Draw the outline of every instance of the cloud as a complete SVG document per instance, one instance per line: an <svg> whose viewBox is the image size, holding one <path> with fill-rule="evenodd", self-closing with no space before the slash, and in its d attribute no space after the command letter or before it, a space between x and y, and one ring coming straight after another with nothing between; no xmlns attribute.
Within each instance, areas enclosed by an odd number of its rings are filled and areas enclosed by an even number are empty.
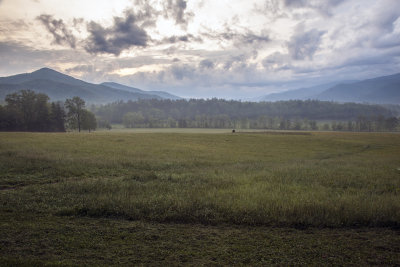
<svg viewBox="0 0 400 267"><path fill-rule="evenodd" d="M71 48L75 48L76 46L76 38L66 26L63 21L64 20L57 20L53 18L53 16L45 14L39 15L36 19L40 21L53 36L54 40L52 41L56 44L61 45L67 45L71 47Z"/></svg>
<svg viewBox="0 0 400 267"><path fill-rule="evenodd" d="M266 35L257 35L252 32L248 31L250 32L248 32L244 34L239 36L239 41L240 39L242 43L251 44L258 42L260 43L264 42L268 42L270 41L270 37Z"/></svg>
<svg viewBox="0 0 400 267"><path fill-rule="evenodd" d="M321 37L325 32L314 29L303 33L302 26L298 27L296 32L291 38L287 44L289 53L292 59L299 60L308 59L312 59L314 54L317 50L319 46Z"/></svg>
<svg viewBox="0 0 400 267"><path fill-rule="evenodd" d="M190 37L191 37L191 35L187 35L175 36L175 35L170 37L164 38L162 43L171 43L184 42L188 42Z"/></svg>
<svg viewBox="0 0 400 267"><path fill-rule="evenodd" d="M195 69L189 65L187 64L181 64L179 65L173 65L170 69L171 72L174 78L178 80L183 80L184 78L188 78L190 79L194 77L194 75Z"/></svg>
<svg viewBox="0 0 400 267"><path fill-rule="evenodd" d="M285 70L289 70L292 68L291 67L290 63L291 59L290 55L286 54L283 54L279 52L274 52L274 53L268 56L262 60L262 65L263 65L265 69L276 71Z"/></svg>
<svg viewBox="0 0 400 267"><path fill-rule="evenodd" d="M208 59L203 59L205 60L200 61L199 66L200 68L205 69L213 69L214 67L214 62Z"/></svg>
<svg viewBox="0 0 400 267"><path fill-rule="evenodd" d="M232 69L236 67L237 69L239 63L240 67L241 66L246 63L249 57L244 54L239 54L241 55L231 56L226 60L225 61L223 65L223 69L227 71L228 70Z"/></svg>
<svg viewBox="0 0 400 267"><path fill-rule="evenodd" d="M190 18L194 16L194 14L189 12L185 12L185 11L187 7L187 1L183 0L166 0L164 4L164 15L166 18L171 17L175 20L175 23L180 25L184 27L186 27Z"/></svg>
<svg viewBox="0 0 400 267"><path fill-rule="evenodd" d="M178 36L174 35L169 37L166 37L159 41L155 42L155 44L169 44L182 43L195 42L200 43L203 41L202 38L193 36L192 34L187 34Z"/></svg>
<svg viewBox="0 0 400 267"><path fill-rule="evenodd" d="M76 50L67 49L59 50L50 50L38 49L34 47L30 47L25 44L25 42L17 42L10 41L6 42L0 42L0 58L2 58L2 63L0 66L0 71L5 74L13 74L33 71L46 66L62 71L64 70L61 66L73 63L85 62L89 61L87 53L81 53Z"/></svg>
<svg viewBox="0 0 400 267"><path fill-rule="evenodd" d="M141 28L154 27L156 26L157 19L160 14L161 16L162 11L156 10L153 6L156 4L148 0L134 0L135 14L136 21L139 23L140 21L140 26Z"/></svg>
<svg viewBox="0 0 400 267"><path fill-rule="evenodd" d="M260 34L255 34L252 30L246 29L244 33L233 29L227 26L224 30L220 32L216 32L206 28L205 27L206 31L201 33L202 37L222 42L223 41L232 41L235 46L240 47L244 45L251 45L262 44L270 42L271 40L267 33L265 31Z"/></svg>
<svg viewBox="0 0 400 267"><path fill-rule="evenodd" d="M326 15L332 15L332 8L333 8L339 5L345 1L343 0L284 0L284 6L288 8L308 8L316 10Z"/></svg>
<svg viewBox="0 0 400 267"><path fill-rule="evenodd" d="M106 53L113 54L117 56L124 50L128 49L134 46L139 47L146 47L149 39L147 32L136 24L137 20L135 14L131 11L125 11L125 17L114 17L114 25L108 28L105 28L101 25L93 21L87 24L87 29L90 35L86 41L85 51L93 54L102 53Z"/></svg>
<svg viewBox="0 0 400 267"><path fill-rule="evenodd" d="M66 71L69 72L79 72L90 73L94 71L95 69L93 65L87 65L83 64L85 65L78 65L74 67L70 68L67 68Z"/></svg>

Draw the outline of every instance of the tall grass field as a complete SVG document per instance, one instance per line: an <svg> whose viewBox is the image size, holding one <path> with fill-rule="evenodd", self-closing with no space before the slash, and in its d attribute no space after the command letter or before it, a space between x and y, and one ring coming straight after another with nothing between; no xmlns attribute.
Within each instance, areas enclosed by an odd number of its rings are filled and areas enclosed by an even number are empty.
<svg viewBox="0 0 400 267"><path fill-rule="evenodd" d="M269 265L318 264L400 265L400 135L387 133L255 132L231 133L227 131L209 132L153 132L106 131L91 133L0 133L0 262L4 265L211 265Z"/></svg>

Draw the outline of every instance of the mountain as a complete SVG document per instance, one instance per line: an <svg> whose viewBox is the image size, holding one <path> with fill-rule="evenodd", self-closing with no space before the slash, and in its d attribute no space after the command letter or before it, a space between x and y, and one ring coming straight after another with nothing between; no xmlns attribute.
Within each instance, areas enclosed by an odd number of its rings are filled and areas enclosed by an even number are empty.
<svg viewBox="0 0 400 267"><path fill-rule="evenodd" d="M141 93L145 93L159 96L159 97L167 99L176 100L182 99L181 97L174 95L171 94L167 92L161 91L146 91L133 87L131 87L113 82L105 82L100 85L102 85L117 89L133 92Z"/></svg>
<svg viewBox="0 0 400 267"><path fill-rule="evenodd" d="M275 101L296 100L301 100L314 99L316 95L317 95L332 87L333 87L341 83L349 84L350 83L356 82L357 81L352 81L347 81L333 82L331 83L323 84L311 87L285 91L280 93L275 93L269 94L260 98L262 102L263 101Z"/></svg>
<svg viewBox="0 0 400 267"><path fill-rule="evenodd" d="M261 97L261 101L297 100L304 100L309 99L326 101L345 102L367 103L382 104L400 104L400 73L397 74L359 81L344 81L325 84L307 88L304 88L271 94Z"/></svg>
<svg viewBox="0 0 400 267"><path fill-rule="evenodd" d="M136 90L126 90L109 86L102 84L94 84L83 81L53 70L48 68L43 68L31 73L27 73L6 77L0 77L0 99L4 99L6 95L23 89L28 89L37 92L47 94L53 101L58 100L64 101L67 98L71 98L75 96L79 96L89 103L106 103L121 100L156 99L173 99L178 97L176 96L166 97L171 94L164 92L165 96L131 87L127 87L127 88Z"/></svg>
<svg viewBox="0 0 400 267"><path fill-rule="evenodd" d="M342 102L361 102L383 104L400 104L400 73L392 75L379 77L350 84L339 84L315 96L315 99Z"/></svg>

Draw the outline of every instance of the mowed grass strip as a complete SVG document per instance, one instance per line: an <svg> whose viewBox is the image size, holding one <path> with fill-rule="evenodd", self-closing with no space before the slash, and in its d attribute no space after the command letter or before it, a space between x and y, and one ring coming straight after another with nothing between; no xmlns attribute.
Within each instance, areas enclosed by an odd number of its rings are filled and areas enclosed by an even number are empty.
<svg viewBox="0 0 400 267"><path fill-rule="evenodd" d="M273 134L234 134L126 133L101 132L88 134L66 133L62 134L30 133L0 133L0 199L3 204L0 212L15 213L49 214L59 216L86 216L100 218L117 218L163 222L214 224L263 225L298 227L314 226L319 227L387 226L396 227L400 226L400 134L338 133L313 133L309 135Z"/></svg>

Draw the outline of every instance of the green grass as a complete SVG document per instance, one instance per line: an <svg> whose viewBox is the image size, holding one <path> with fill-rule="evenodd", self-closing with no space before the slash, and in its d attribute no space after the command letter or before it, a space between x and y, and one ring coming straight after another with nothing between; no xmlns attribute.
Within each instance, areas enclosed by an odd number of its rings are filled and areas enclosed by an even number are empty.
<svg viewBox="0 0 400 267"><path fill-rule="evenodd" d="M0 133L0 260L7 264L105 264L163 264L261 264L400 264L396 255L400 252L398 231L400 223L400 134L344 133L251 132L231 134L227 129L213 132L163 132L147 130L148 132L117 131L86 133L47 134L43 133ZM121 228L124 238L120 241L118 231L109 229L110 225ZM133 242L137 245L138 253L128 248ZM42 253L39 243L49 243ZM131 233L128 229L138 227L143 230ZM351 251L350 246L356 246L357 252ZM66 237L69 228L72 240ZM85 253L92 255L87 259L83 259ZM150 261L153 254L157 255L156 260ZM107 239L114 245L108 246Z"/></svg>

